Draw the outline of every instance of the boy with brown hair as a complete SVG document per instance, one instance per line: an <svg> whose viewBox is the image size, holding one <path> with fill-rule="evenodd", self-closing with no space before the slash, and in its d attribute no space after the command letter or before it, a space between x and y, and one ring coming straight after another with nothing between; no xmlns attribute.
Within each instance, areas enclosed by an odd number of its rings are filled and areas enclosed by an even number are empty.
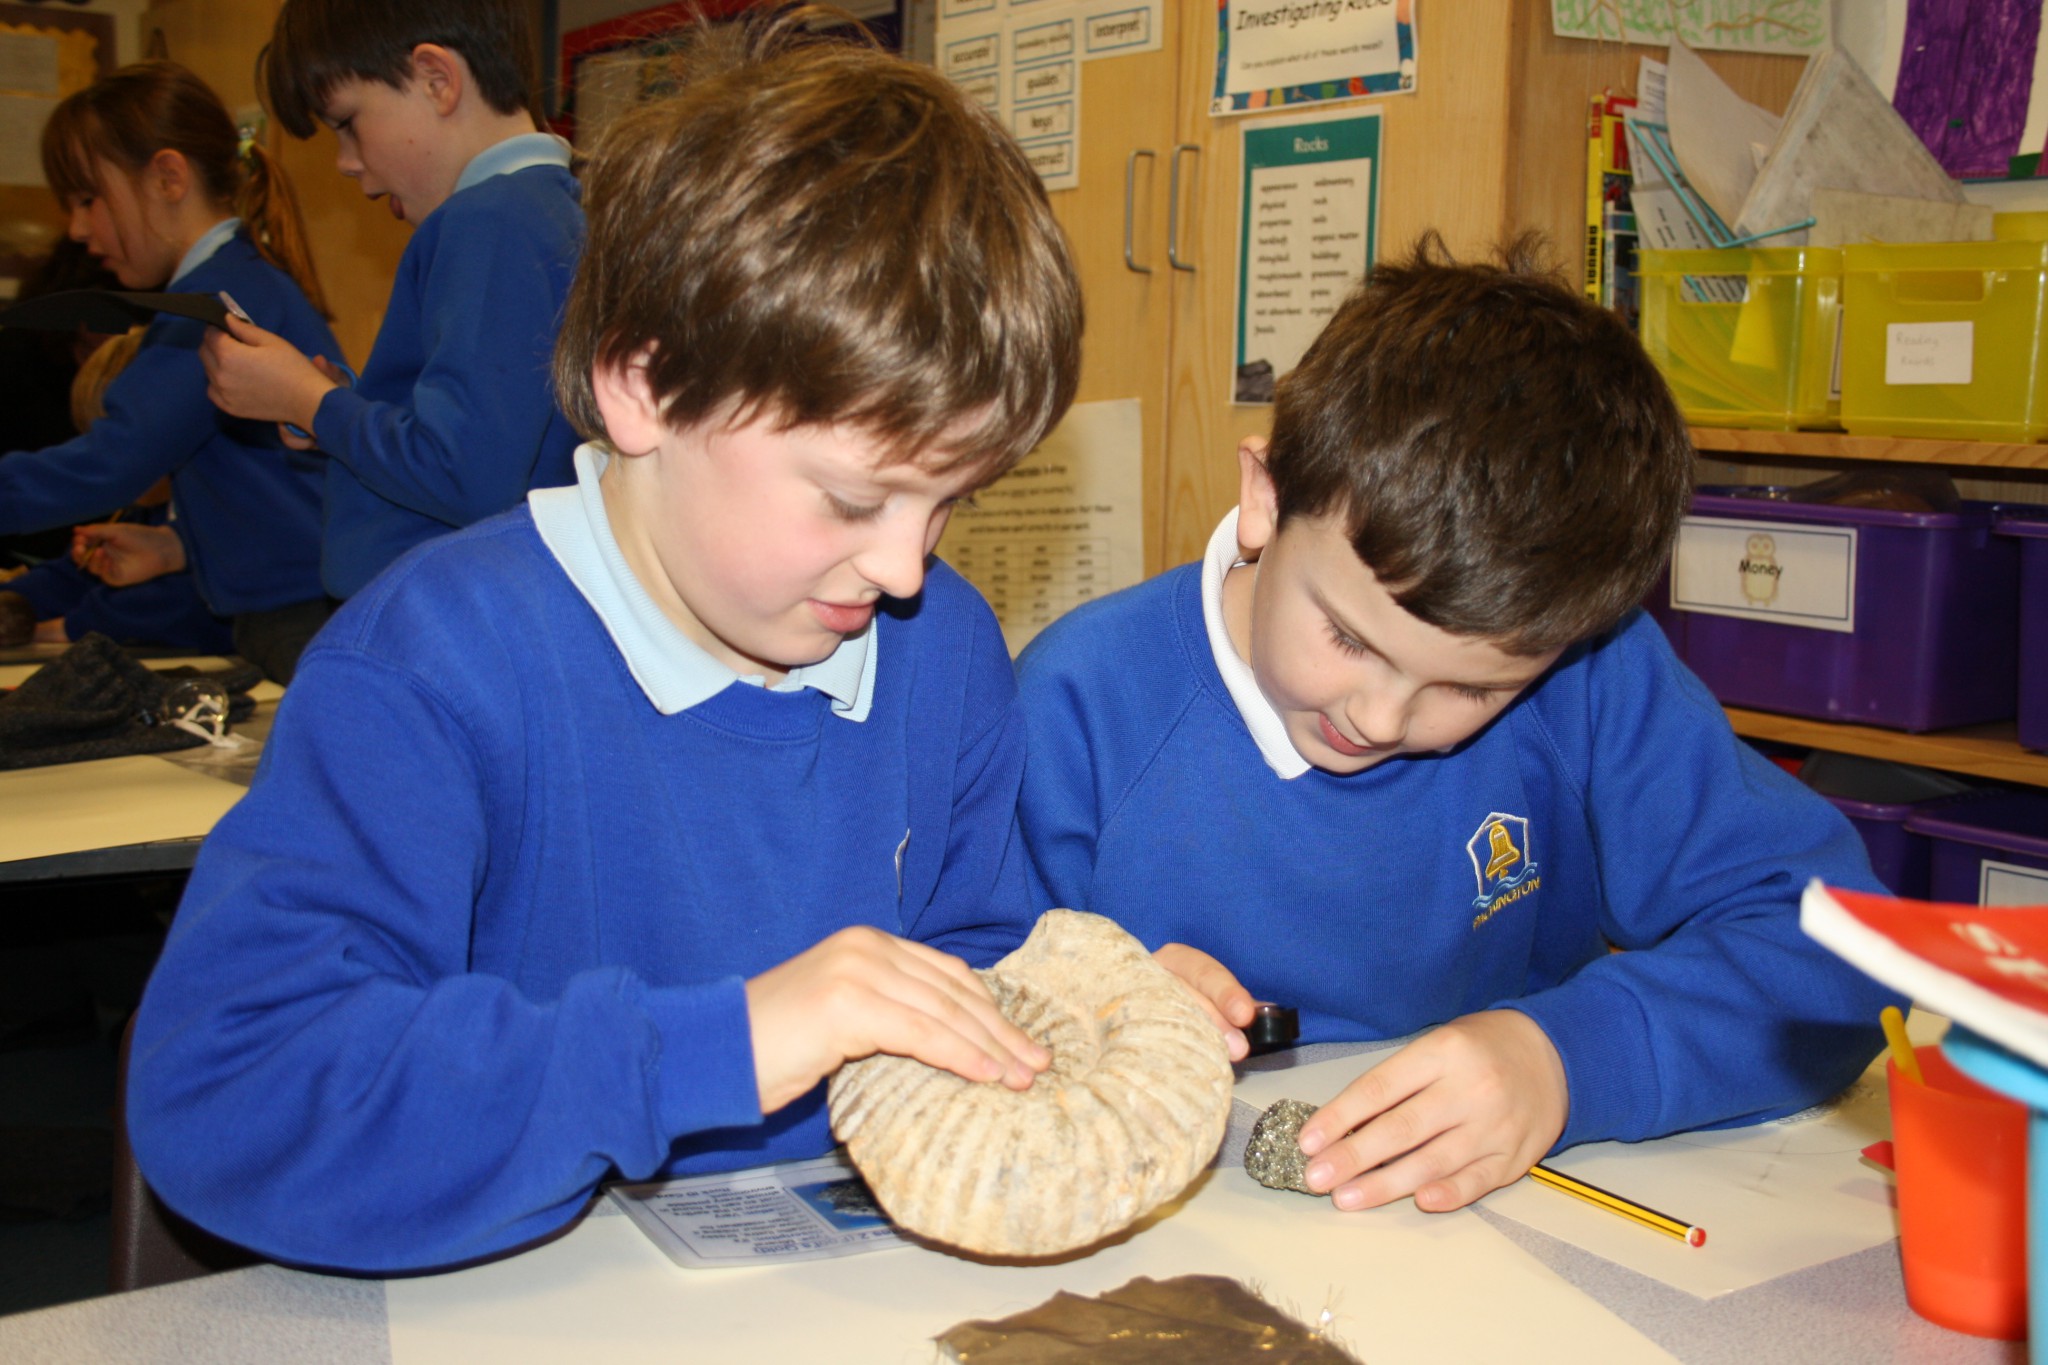
<svg viewBox="0 0 2048 1365"><path fill-rule="evenodd" d="M137 1161L171 1208L276 1258L377 1272L445 1264L511 1247L563 1226L609 1174L650 1177L815 1155L831 1147L819 1082L844 1060L884 1050L1022 1089L1048 1056L1003 1018L970 969L1014 947L1033 921L1013 823L1024 752L1011 668L994 615L963 579L928 558L954 504L1029 450L1071 402L1078 372L1079 286L1042 188L1008 134L935 72L862 48L805 40L803 12L702 39L675 97L621 116L594 155L587 178L591 241L570 302L557 371L566 405L593 439L577 451L578 484L414 551L342 610L308 652L266 747L264 773L208 840L137 1020L128 1106Z"/></svg>
<svg viewBox="0 0 2048 1365"><path fill-rule="evenodd" d="M529 489L569 484L576 433L555 404L547 380L549 359L584 227L567 143L543 130L536 100L535 7L516 0L287 0L279 13L261 71L267 106L292 136L308 139L323 124L336 133L338 169L414 228L361 379L352 382L260 326L235 319L203 349L213 398L227 412L308 432L327 459L321 576L329 596L347 599L412 545L517 505Z"/></svg>
<svg viewBox="0 0 2048 1365"><path fill-rule="evenodd" d="M1884 991L1800 934L1796 900L1807 878L1876 889L1857 836L1827 803L1748 749L1637 604L1663 563L1688 500L1693 451L1667 390L1622 322L1538 271L1526 240L1499 266L1454 265L1432 237L1406 262L1380 265L1278 388L1271 438L1240 446L1241 502L1216 531L1205 560L1073 612L1037 638L1019 663L1031 751L1020 816L1042 901L1115 917L1209 1000L1228 1032L1252 1022L1254 997L1298 1007L1304 1042L1391 1039L1431 1030L1364 1074L1302 1127L1308 1184L1350 1210L1413 1195L1423 1209L1455 1209L1522 1175L1549 1150L1595 1139L1631 1139L1784 1113L1828 1096L1854 1078L1877 1051Z"/></svg>

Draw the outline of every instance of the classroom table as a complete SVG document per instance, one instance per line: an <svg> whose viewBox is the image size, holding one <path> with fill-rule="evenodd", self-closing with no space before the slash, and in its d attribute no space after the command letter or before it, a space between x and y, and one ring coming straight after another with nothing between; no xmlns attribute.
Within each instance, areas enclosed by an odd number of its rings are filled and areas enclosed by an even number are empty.
<svg viewBox="0 0 2048 1365"><path fill-rule="evenodd" d="M636 1352L679 1362L752 1360L758 1345L741 1332L709 1337L674 1328L656 1343L633 1338L654 1325L620 1321L619 1293L728 1295L785 1285L793 1296L827 1274L860 1261L880 1275L935 1277L945 1259L918 1249L766 1269L695 1271L676 1270L624 1217L600 1202L568 1236L497 1263L430 1280L384 1281L318 1275L269 1265L0 1319L0 1358L12 1362L205 1360L219 1362L431 1362L506 1358L506 1341L429 1330L407 1306L427 1291L467 1291L476 1322L539 1312L592 1360L623 1359ZM1962 1336L1919 1319L1904 1301L1895 1241L1712 1299L1700 1299L1491 1211L1482 1203L1469 1216L1529 1257L1533 1270L1516 1289L1523 1360L1676 1360L1693 1365L1757 1365L1761 1362L1932 1362L1936 1365L2020 1365L2025 1346ZM857 1340L870 1358L861 1304L851 1300L843 1319L813 1323L814 1352L781 1350L777 1359L843 1361ZM1257 1110L1239 1100L1208 1187L1188 1205L1249 1187L1238 1167ZM1455 1273L1444 1276L1446 1300L1484 1315L1509 1291ZM926 1333L886 1354L908 1362L936 1359L923 1339L969 1316L935 1294ZM1340 1315L1372 1300L1372 1285L1352 1280L1341 1260L1328 1263L1330 1300ZM1325 1201L1259 1191L1277 1201L1275 1218L1369 1220L1375 1215L1335 1215ZM1431 1253L1428 1236L1387 1230L1433 1217L1398 1208L1379 1224L1356 1223L1362 1235L1411 1236L1417 1258ZM1248 1069L1282 1067L1373 1048L1327 1045L1253 1060ZM1586 1324L1588 1312L1614 1319L1602 1354L1587 1339L1558 1340L1563 1323ZM1010 1310L1049 1298L1036 1267ZM1143 1233L1112 1251L1146 1274ZM1411 1313L1410 1331L1425 1330L1442 1305L1414 1304ZM531 1343L532 1358L561 1358L560 1341ZM1311 1316L1321 1304L1289 1304Z"/></svg>
<svg viewBox="0 0 2048 1365"><path fill-rule="evenodd" d="M190 870L205 834L248 786L282 688L265 681L251 691L257 710L231 730L245 742L234 751L202 746L165 753L0 771L0 885ZM31 650L11 650L0 666L0 688L15 686L42 663ZM142 659L153 669L190 665L209 672L227 666L227 659L167 655Z"/></svg>

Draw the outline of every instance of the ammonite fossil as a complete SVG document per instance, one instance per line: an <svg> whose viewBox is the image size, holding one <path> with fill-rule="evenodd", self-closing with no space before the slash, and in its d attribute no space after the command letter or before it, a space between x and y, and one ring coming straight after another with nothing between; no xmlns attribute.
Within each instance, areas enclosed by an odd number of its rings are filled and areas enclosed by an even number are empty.
<svg viewBox="0 0 2048 1365"><path fill-rule="evenodd" d="M899 1227L986 1256L1045 1256L1093 1243L1127 1226L1182 1190L1216 1153L1228 1122L1233 1075L1223 1038L1190 989L1155 962L1143 946L1107 918L1057 908L1045 913L1022 946L982 975L1008 1018L1053 1053L1052 1065L1023 1093L997 1083L975 1084L908 1058L881 1055L846 1065L828 1088L832 1126L885 1209Z"/></svg>

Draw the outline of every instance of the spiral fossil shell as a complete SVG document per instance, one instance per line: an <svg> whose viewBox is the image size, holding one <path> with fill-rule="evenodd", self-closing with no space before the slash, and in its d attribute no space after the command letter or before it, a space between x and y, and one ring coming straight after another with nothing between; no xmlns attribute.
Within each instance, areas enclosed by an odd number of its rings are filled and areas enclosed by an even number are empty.
<svg viewBox="0 0 2048 1365"><path fill-rule="evenodd" d="M1183 1189L1217 1151L1228 1121L1233 1075L1222 1036L1191 992L1115 923L1096 915L1056 908L1043 915L1024 944L982 975L1008 1018L1053 1053L1052 1065L1023 1093L997 1083L975 1084L911 1059L879 1055L842 1067L828 1089L833 1128L893 1221L917 1234L987 1256L1045 1256L1090 1244L1129 1225Z"/></svg>

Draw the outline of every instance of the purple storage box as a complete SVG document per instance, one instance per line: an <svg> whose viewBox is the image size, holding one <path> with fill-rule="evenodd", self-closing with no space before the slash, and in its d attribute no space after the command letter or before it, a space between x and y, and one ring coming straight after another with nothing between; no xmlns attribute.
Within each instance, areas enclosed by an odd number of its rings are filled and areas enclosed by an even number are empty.
<svg viewBox="0 0 2048 1365"><path fill-rule="evenodd" d="M2019 538L2020 556L2018 702L2018 740L2025 748L2048 751L2048 508L2029 508L2022 514L2001 515L1995 526L1999 534Z"/></svg>
<svg viewBox="0 0 2048 1365"><path fill-rule="evenodd" d="M1855 528L1853 633L1712 613L1675 602L1685 621L1674 643L1681 657L1724 703L1817 718L1920 731L2009 719L2016 702L2019 541L1995 534L1993 505L1972 502L1956 513L1922 513L1782 502L1703 488L1693 500L1693 517L1785 525L1787 536L1831 528Z"/></svg>
<svg viewBox="0 0 2048 1365"><path fill-rule="evenodd" d="M1950 904L2048 905L2048 793L1992 790L1924 806L1906 821L1906 831L1933 839L1930 900Z"/></svg>
<svg viewBox="0 0 2048 1365"><path fill-rule="evenodd" d="M1809 753L1799 773L1801 780L1821 794L1848 819L1864 842L1874 873L1896 896L1927 900L1931 883L1932 841L1925 835L1908 832L1905 822L1917 812L1971 790L1968 785L1953 775L1907 765L1818 750Z"/></svg>
<svg viewBox="0 0 2048 1365"><path fill-rule="evenodd" d="M1897 896L1918 900L1928 900L1931 884L1932 846L1927 836L1908 832L1906 822L1919 807L1912 803L1883 803L1830 795L1825 798L1847 817L1863 840L1874 872L1882 883Z"/></svg>

